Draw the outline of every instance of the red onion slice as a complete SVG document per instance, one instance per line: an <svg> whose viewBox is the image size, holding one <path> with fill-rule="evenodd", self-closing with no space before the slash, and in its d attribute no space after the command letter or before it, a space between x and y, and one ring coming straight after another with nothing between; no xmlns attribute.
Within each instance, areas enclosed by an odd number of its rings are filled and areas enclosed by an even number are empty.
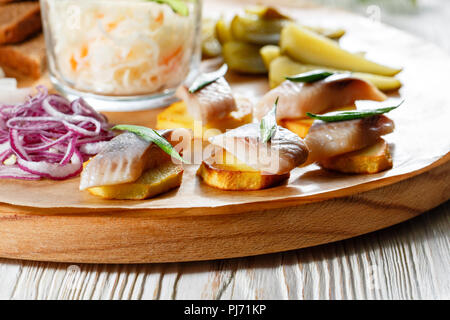
<svg viewBox="0 0 450 320"><path fill-rule="evenodd" d="M16 166L10 166L2 165L4 166L0 166L0 178L7 179L12 179L33 180L38 180L42 178L39 175L31 174L28 172L24 171L18 167Z"/></svg>
<svg viewBox="0 0 450 320"><path fill-rule="evenodd" d="M110 126L104 116L96 111L81 98L70 102L60 95L49 95L45 87L40 86L36 95L21 104L11 105L0 105L0 178L12 178L34 180L42 177L59 180L76 176L82 169L82 163L88 156L95 155L107 141L113 137L114 133L109 130ZM3 162L15 154L16 163L9 161L8 165Z"/></svg>
<svg viewBox="0 0 450 320"><path fill-rule="evenodd" d="M70 141L68 145L67 150L64 156L60 162L59 164L62 165L66 165L71 159L73 155L76 151L75 145L78 138L77 134L76 136L75 134L70 140ZM81 161L82 163L82 160Z"/></svg>
<svg viewBox="0 0 450 320"><path fill-rule="evenodd" d="M44 138L46 137L41 137L41 140L44 140L46 143L40 146L34 147L27 147L23 148L28 152L32 152L41 151L47 150L53 146L54 146L70 138L73 134L74 133L70 132L66 134L55 140Z"/></svg>
<svg viewBox="0 0 450 320"><path fill-rule="evenodd" d="M48 97L43 101L42 106L45 111L52 116L63 121L66 126L70 125L74 130L85 130L71 124L73 123L79 123L84 121L91 122L96 126L95 133L90 132L86 129L84 134L90 135L99 134L101 127L101 123L96 119L92 117L85 116L77 114L73 114L71 115L63 113L59 111L53 106L52 106L50 102L55 100L61 103L67 102L67 100L62 97L53 95Z"/></svg>
<svg viewBox="0 0 450 320"><path fill-rule="evenodd" d="M83 159L80 153L75 150L73 155L70 160L70 162L64 165L51 163L42 161L29 161L18 158L17 161L18 167L23 170L32 174L56 180L62 180L70 178L77 175L81 172Z"/></svg>
<svg viewBox="0 0 450 320"><path fill-rule="evenodd" d="M11 129L13 130L10 130L10 144L11 148L17 156L23 159L27 160L31 160L29 156L25 150L19 134L19 131L15 129Z"/></svg>

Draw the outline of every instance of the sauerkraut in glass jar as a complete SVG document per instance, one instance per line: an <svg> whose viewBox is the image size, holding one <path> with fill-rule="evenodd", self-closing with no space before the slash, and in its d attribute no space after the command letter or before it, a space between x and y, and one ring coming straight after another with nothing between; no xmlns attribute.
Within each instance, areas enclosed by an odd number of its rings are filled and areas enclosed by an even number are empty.
<svg viewBox="0 0 450 320"><path fill-rule="evenodd" d="M42 11L51 79L56 88L67 95L81 96L97 100L92 103L98 109L108 110L139 109L156 106L166 103L172 98L174 90L182 83L194 77L198 70L200 59L199 40L201 0L156 1L152 0L41 0Z"/></svg>

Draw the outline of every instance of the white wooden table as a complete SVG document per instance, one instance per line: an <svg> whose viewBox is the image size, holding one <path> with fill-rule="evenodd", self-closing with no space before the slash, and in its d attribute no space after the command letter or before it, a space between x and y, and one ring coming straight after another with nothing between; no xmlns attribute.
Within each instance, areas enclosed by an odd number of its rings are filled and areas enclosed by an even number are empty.
<svg viewBox="0 0 450 320"><path fill-rule="evenodd" d="M341 242L294 251L263 256L218 261L168 264L129 265L77 265L9 260L0 258L0 299L446 299L450 298L450 201L406 223L377 232ZM388 23L401 27L439 44L450 53L450 40L448 36L450 5L446 0L423 0L426 4L424 12L416 15L382 14L381 19Z"/></svg>

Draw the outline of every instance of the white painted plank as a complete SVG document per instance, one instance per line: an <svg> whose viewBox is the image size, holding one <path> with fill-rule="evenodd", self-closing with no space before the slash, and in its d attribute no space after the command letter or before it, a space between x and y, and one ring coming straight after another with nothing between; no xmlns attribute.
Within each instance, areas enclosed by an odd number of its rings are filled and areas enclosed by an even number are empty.
<svg viewBox="0 0 450 320"><path fill-rule="evenodd" d="M409 222L367 235L332 244L283 253L254 257L207 262L143 265L80 265L11 261L4 259L0 260L0 297L4 299L214 299L415 299L444 299L450 296L450 280L448 275L450 239L450 202L446 204Z"/></svg>

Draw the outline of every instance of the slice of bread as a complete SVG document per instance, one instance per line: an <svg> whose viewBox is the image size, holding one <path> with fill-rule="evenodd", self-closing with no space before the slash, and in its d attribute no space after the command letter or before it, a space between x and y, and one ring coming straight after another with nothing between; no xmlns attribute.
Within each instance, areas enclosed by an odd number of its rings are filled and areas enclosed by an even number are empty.
<svg viewBox="0 0 450 320"><path fill-rule="evenodd" d="M37 79L41 77L46 63L46 56L45 43L43 34L41 34L25 42L18 44L0 46L0 66L6 68L4 70L11 69L23 75Z"/></svg>
<svg viewBox="0 0 450 320"><path fill-rule="evenodd" d="M40 7L39 2L24 1L24 2L11 3L0 6L0 44L11 44L23 41L36 34L42 29L40 13Z"/></svg>
<svg viewBox="0 0 450 320"><path fill-rule="evenodd" d="M0 0L0 5L13 2L18 2L22 0Z"/></svg>

